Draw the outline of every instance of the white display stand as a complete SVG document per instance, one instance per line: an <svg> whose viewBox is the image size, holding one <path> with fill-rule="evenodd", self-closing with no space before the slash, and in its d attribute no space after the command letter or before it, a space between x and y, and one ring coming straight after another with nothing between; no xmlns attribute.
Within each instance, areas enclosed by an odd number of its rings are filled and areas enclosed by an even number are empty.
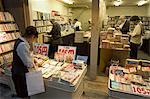
<svg viewBox="0 0 150 99"><path fill-rule="evenodd" d="M150 96L147 96L143 94L144 95L141 94L140 96L139 94L127 91L119 90L120 89L115 89L111 88L111 80L109 76L108 83L108 90L109 88L108 94L109 96L114 97L118 99L150 99ZM109 73L110 75L110 70Z"/></svg>
<svg viewBox="0 0 150 99"><path fill-rule="evenodd" d="M143 96L145 95L141 96L137 94L130 93L125 91L116 90L111 88L110 85L110 80L109 78L108 85L108 90L109 88L108 94L109 96L114 97L120 99L149 99L149 97L148 97Z"/></svg>
<svg viewBox="0 0 150 99"><path fill-rule="evenodd" d="M87 69L88 68L84 68L82 73L80 77L74 81L75 86L71 86L56 82L57 81L52 81L48 79L45 79L46 91L47 92L43 93L37 95L31 96L31 99L80 99L81 96L84 90L84 83L83 79L86 73Z"/></svg>

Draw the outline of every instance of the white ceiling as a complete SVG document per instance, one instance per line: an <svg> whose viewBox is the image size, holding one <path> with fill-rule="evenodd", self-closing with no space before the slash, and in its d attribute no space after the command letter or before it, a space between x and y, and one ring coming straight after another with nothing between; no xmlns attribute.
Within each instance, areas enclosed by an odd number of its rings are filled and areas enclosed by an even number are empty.
<svg viewBox="0 0 150 99"><path fill-rule="evenodd" d="M125 6L137 5L137 2L141 0L121 0L124 2L120 5ZM109 6L113 6L113 1L116 1L114 0L105 0L107 5Z"/></svg>
<svg viewBox="0 0 150 99"><path fill-rule="evenodd" d="M73 6L71 7L80 6L78 7L83 6L89 6L90 8L92 0L73 0L74 2L74 4L70 6ZM140 0L122 0L123 2L124 3L120 5L122 6L130 6L137 5L137 2ZM113 1L116 1L114 0L103 0L106 1L106 5L109 6L113 6Z"/></svg>

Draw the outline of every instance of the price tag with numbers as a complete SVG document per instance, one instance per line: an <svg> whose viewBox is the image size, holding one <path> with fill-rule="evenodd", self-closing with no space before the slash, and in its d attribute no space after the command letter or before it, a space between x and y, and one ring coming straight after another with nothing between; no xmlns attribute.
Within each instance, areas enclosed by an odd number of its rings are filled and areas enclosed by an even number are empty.
<svg viewBox="0 0 150 99"><path fill-rule="evenodd" d="M132 89L132 91L135 95L136 94L142 95L150 97L150 88L148 88L140 86L135 85L131 85Z"/></svg>
<svg viewBox="0 0 150 99"><path fill-rule="evenodd" d="M34 48L34 52L42 55L48 56L49 46L49 44L44 44L38 43L34 43L34 47L32 48Z"/></svg>

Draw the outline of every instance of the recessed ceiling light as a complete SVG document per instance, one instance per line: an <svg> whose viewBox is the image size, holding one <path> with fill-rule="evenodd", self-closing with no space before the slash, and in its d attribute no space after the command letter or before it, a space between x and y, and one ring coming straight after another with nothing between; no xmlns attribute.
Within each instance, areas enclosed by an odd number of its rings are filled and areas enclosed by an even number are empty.
<svg viewBox="0 0 150 99"><path fill-rule="evenodd" d="M149 0L141 0L136 4L139 6L141 6L149 2Z"/></svg>
<svg viewBox="0 0 150 99"><path fill-rule="evenodd" d="M63 0L64 2L69 4L73 4L75 2L72 0Z"/></svg>
<svg viewBox="0 0 150 99"><path fill-rule="evenodd" d="M116 6L120 6L123 2L122 0L117 0L112 3Z"/></svg>

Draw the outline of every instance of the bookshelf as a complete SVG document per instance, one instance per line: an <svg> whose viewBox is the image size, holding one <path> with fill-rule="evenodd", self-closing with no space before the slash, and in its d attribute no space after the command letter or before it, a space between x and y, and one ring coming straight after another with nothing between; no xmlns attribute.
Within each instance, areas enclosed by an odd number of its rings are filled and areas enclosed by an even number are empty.
<svg viewBox="0 0 150 99"><path fill-rule="evenodd" d="M5 70L10 70L12 61L13 61L13 53L12 53L15 41L19 36L20 38L20 34L17 24L16 24L14 19L12 15L8 12L0 12L0 67L4 69Z"/></svg>
<svg viewBox="0 0 150 99"><path fill-rule="evenodd" d="M39 33L37 42L39 43L43 43L43 36L49 32L51 31L52 27L52 25L50 21L50 13L46 13L35 11L34 10L32 14L33 18L33 24L37 29L38 33Z"/></svg>
<svg viewBox="0 0 150 99"><path fill-rule="evenodd" d="M144 30L150 30L150 17L144 16L139 16L143 24L144 28ZM109 15L108 20L108 21L107 25L111 27L115 27L115 25L116 25L119 18L119 16L115 16L111 17ZM135 26L131 23L130 24L130 30L132 31L133 30ZM125 17L129 20L131 16L127 16Z"/></svg>

